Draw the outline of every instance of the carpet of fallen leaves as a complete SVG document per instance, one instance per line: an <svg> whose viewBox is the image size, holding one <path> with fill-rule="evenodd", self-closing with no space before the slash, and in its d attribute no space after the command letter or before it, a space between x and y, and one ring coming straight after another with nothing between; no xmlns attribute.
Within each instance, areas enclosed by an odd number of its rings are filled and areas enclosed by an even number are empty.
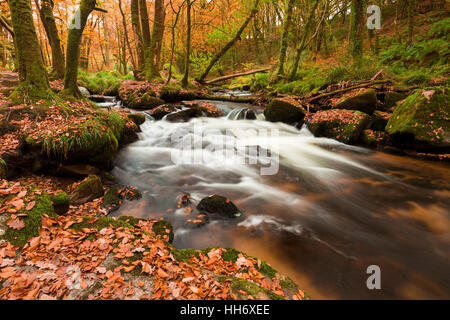
<svg viewBox="0 0 450 320"><path fill-rule="evenodd" d="M37 237L31 238L23 248L14 247L10 242L0 241L0 299L192 299L239 299L232 291L232 279L219 279L219 276L231 277L248 280L287 299L303 299L304 295L301 290L286 297L278 279L269 279L258 271L261 261L240 255L235 263L223 260L222 254L225 249L213 249L206 255L193 256L186 262L176 260L172 254L173 248L160 236L154 234L152 227L156 220L141 221L132 228L119 227L115 228L111 225L100 230L96 228L70 229L73 225L84 221L88 218L91 225L99 219L101 198L86 204L71 208L68 215L56 217L43 216L41 228ZM40 187L50 194L56 194L61 188L70 189L55 178L39 176L34 176L14 181L0 181L0 196L5 199L0 210L0 215L12 212L11 226L20 230L23 216L13 214L24 208L31 210L34 205L34 196L43 192ZM248 299L267 299L266 293L253 297L244 291L240 290Z"/></svg>

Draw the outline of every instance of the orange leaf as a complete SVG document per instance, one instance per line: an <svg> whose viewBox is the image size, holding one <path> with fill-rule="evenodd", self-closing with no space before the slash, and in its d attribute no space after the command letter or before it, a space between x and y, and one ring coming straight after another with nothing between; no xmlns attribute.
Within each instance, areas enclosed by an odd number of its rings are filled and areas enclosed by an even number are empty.
<svg viewBox="0 0 450 320"><path fill-rule="evenodd" d="M27 204L29 205L26 206L26 210L29 211L33 209L35 205L35 201L33 201Z"/></svg>
<svg viewBox="0 0 450 320"><path fill-rule="evenodd" d="M11 228L16 230L20 230L24 228L25 227L25 223L21 220L17 218L13 219L11 219L6 222L6 225Z"/></svg>

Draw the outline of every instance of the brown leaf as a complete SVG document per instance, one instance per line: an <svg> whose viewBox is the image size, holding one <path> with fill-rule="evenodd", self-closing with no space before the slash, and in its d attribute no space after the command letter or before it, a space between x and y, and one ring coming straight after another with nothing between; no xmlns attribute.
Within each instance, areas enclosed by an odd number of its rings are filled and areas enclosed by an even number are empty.
<svg viewBox="0 0 450 320"><path fill-rule="evenodd" d="M30 201L26 207L26 210L29 211L33 209L35 205L35 201L31 201L31 203Z"/></svg>
<svg viewBox="0 0 450 320"><path fill-rule="evenodd" d="M11 228L15 230L20 230L24 228L25 227L25 223L21 220L17 218L13 219L11 219L6 222L6 225Z"/></svg>

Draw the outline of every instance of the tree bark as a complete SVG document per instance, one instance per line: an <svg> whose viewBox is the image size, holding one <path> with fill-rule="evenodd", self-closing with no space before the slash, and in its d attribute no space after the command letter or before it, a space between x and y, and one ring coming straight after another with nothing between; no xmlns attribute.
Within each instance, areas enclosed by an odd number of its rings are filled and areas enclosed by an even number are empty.
<svg viewBox="0 0 450 320"><path fill-rule="evenodd" d="M182 85L185 89L188 86L189 80L190 58L191 44L191 30L192 26L191 19L191 10L193 2L194 1L188 0L187 1L186 11L187 19L187 28L186 45L185 66L184 75L182 81Z"/></svg>
<svg viewBox="0 0 450 320"><path fill-rule="evenodd" d="M80 44L83 32L89 16L95 8L96 4L96 0L81 0L79 8L72 22L72 27L69 31L67 43L66 64L64 83L64 90L66 93L75 97L83 97L77 85L79 60L80 56Z"/></svg>
<svg viewBox="0 0 450 320"><path fill-rule="evenodd" d="M130 57L133 69L135 72L137 69L137 67L131 47L128 35L127 26L126 17L124 13L122 8L122 4L121 0L119 0L119 10L121 14L122 18L122 22L123 24L125 41L130 54ZM124 52L126 51L125 49Z"/></svg>
<svg viewBox="0 0 450 320"><path fill-rule="evenodd" d="M15 42L18 65L19 79L20 83L18 92L24 90L29 99L40 99L45 98L49 90L49 83L37 37L35 26L33 20L31 4L29 0L8 0L11 13L12 23L15 36Z"/></svg>
<svg viewBox="0 0 450 320"><path fill-rule="evenodd" d="M279 58L278 68L275 80L280 78L284 76L284 67L286 58L288 43L288 38L291 24L292 20L293 11L295 0L288 0L287 7L287 9L285 21L283 26L283 30L281 42L281 46Z"/></svg>
<svg viewBox="0 0 450 320"><path fill-rule="evenodd" d="M355 60L360 60L363 53L364 31L364 16L365 0L352 0L352 27L351 32L352 50L352 54Z"/></svg>
<svg viewBox="0 0 450 320"><path fill-rule="evenodd" d="M150 46L146 61L146 75L147 79L151 79L156 77L160 77L160 60L163 41L164 32L165 28L165 18L166 14L165 9L164 0L155 0L154 13L154 20Z"/></svg>
<svg viewBox="0 0 450 320"><path fill-rule="evenodd" d="M307 38L311 29L312 24L315 12L318 6L319 2L319 0L315 0L305 25L301 41L297 49L295 58L293 66L289 76L289 80L293 80L296 76L302 52L306 49L307 45Z"/></svg>
<svg viewBox="0 0 450 320"><path fill-rule="evenodd" d="M201 84L204 81L213 67L228 51L237 41L241 39L241 36L247 26L256 15L258 11L260 0L255 0L254 5L252 9L250 14L238 31L232 40L231 40L226 44L224 48L213 57L205 71L203 73L198 80Z"/></svg>
<svg viewBox="0 0 450 320"><path fill-rule="evenodd" d="M41 4L39 8L38 3L39 1L35 0L43 26L50 44L52 55L52 60L53 74L56 79L63 79L65 70L65 59L61 47L61 43L56 25L55 19L53 13L54 4L53 0L41 0Z"/></svg>
<svg viewBox="0 0 450 320"><path fill-rule="evenodd" d="M139 8L141 23L143 42L144 53L146 54L150 46L151 40L149 21L148 12L147 7L146 0L139 0Z"/></svg>
<svg viewBox="0 0 450 320"><path fill-rule="evenodd" d="M141 25L139 15L139 0L131 0L131 20L133 28L133 31L137 40L136 42L137 60L137 67L138 71L142 71L144 69L145 59L142 34L141 27Z"/></svg>

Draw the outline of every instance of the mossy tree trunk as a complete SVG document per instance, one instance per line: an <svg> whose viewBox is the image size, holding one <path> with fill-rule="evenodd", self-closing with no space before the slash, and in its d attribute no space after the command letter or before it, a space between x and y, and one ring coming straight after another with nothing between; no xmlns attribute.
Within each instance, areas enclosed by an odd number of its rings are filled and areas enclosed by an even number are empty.
<svg viewBox="0 0 450 320"><path fill-rule="evenodd" d="M408 13L407 11L408 17L408 40L407 44L410 45L412 44L414 36L414 19L416 7L416 0L408 0Z"/></svg>
<svg viewBox="0 0 450 320"><path fill-rule="evenodd" d="M55 18L53 14L54 3L53 0L41 0L41 4L39 8L37 0L35 0L36 4L38 7L39 14L46 33L47 37L49 41L52 53L52 60L53 74L55 78L60 79L64 79L65 63L65 59L61 47L61 43L56 25Z"/></svg>
<svg viewBox="0 0 450 320"><path fill-rule="evenodd" d="M352 0L352 6L351 10L352 12L352 26L351 31L352 51L352 55L358 62L361 58L363 53L364 37L364 29L365 25L364 20L364 16L365 0Z"/></svg>
<svg viewBox="0 0 450 320"><path fill-rule="evenodd" d="M189 0L187 0L186 3L187 30L186 43L185 67L184 74L182 81L182 86L187 88L189 81L190 58L191 46L191 31L192 27L191 16L191 12L193 1Z"/></svg>
<svg viewBox="0 0 450 320"><path fill-rule="evenodd" d="M209 73L214 66L233 46L237 41L241 39L242 34L248 25L256 15L258 11L260 0L255 0L253 7L248 17L244 22L233 38L226 44L222 50L217 53L211 60L208 66L198 80L200 82L204 82Z"/></svg>
<svg viewBox="0 0 450 320"><path fill-rule="evenodd" d="M69 31L67 43L66 63L66 67L64 81L64 92L75 97L83 97L77 85L79 60L80 56L80 44L83 32L89 16L96 7L96 0L81 0L79 8L72 22L72 27Z"/></svg>
<svg viewBox="0 0 450 320"><path fill-rule="evenodd" d="M45 68L33 20L32 11L30 0L8 0L11 13L11 18L15 37L15 42L18 65L18 70L20 82L19 88L15 93L20 94L22 91L30 99L41 99L46 97L49 90L49 82L47 72Z"/></svg>
<svg viewBox="0 0 450 320"><path fill-rule="evenodd" d="M146 0L139 0L139 8L141 23L143 42L144 53L145 51L146 53L150 46L151 40L150 28L149 21L148 13L147 4Z"/></svg>
<svg viewBox="0 0 450 320"><path fill-rule="evenodd" d="M142 71L144 69L145 59L142 34L141 27L139 12L139 0L131 0L131 20L133 28L133 31L137 40L136 42L137 60L137 67L138 71Z"/></svg>
<svg viewBox="0 0 450 320"><path fill-rule="evenodd" d="M315 0L313 4L310 12L306 22L304 26L303 34L299 45L297 48L293 66L289 75L289 80L294 80L296 76L300 61L301 56L304 50L306 49L307 45L307 38L310 33L314 19L315 12L318 6L319 2L319 0Z"/></svg>
<svg viewBox="0 0 450 320"><path fill-rule="evenodd" d="M296 0L288 0L287 7L286 15L283 27L283 30L281 42L281 46L279 58L278 69L276 74L275 81L283 77L284 75L284 69L286 58L288 43L288 38L291 24L292 20L294 5Z"/></svg>
<svg viewBox="0 0 450 320"><path fill-rule="evenodd" d="M164 26L166 13L165 10L164 0L155 0L154 13L154 20L150 46L146 61L146 75L147 79L151 79L156 77L160 77L160 68L161 52L162 48L165 25Z"/></svg>

